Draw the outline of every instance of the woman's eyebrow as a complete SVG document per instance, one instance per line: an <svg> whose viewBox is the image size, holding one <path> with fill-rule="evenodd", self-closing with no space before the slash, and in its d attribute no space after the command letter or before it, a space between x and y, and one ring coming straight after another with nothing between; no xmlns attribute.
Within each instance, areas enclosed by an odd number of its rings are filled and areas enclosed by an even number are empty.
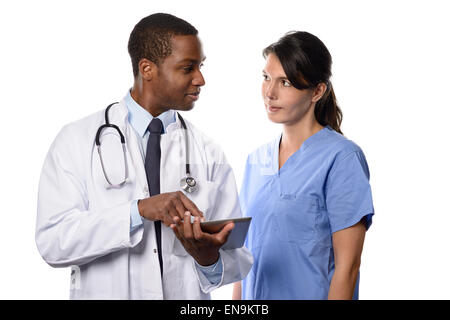
<svg viewBox="0 0 450 320"><path fill-rule="evenodd" d="M276 79L287 80L290 80L286 77L288 76L283 75L278 77L274 78ZM263 68L262 73L268 75L267 70L266 72Z"/></svg>

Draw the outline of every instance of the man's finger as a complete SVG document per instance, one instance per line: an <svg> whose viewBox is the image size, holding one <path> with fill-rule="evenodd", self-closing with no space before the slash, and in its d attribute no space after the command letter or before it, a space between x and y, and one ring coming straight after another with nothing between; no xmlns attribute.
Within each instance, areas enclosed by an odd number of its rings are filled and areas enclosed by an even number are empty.
<svg viewBox="0 0 450 320"><path fill-rule="evenodd" d="M201 241L205 239L210 234L206 234L201 230L200 219L201 218L196 217L193 224L193 229L194 237L197 241Z"/></svg>
<svg viewBox="0 0 450 320"><path fill-rule="evenodd" d="M176 209L173 203L169 202L164 208L164 212L161 218L161 220L166 226L170 226L170 224L174 222L174 217L178 216Z"/></svg>
<svg viewBox="0 0 450 320"><path fill-rule="evenodd" d="M203 216L203 214L192 201L188 198L182 193L181 192L180 199L186 209L194 216L204 217Z"/></svg>
<svg viewBox="0 0 450 320"><path fill-rule="evenodd" d="M183 236L186 240L191 241L191 242L195 240L194 238L192 226L191 221L191 214L188 210L187 212L186 210L183 223Z"/></svg>
<svg viewBox="0 0 450 320"><path fill-rule="evenodd" d="M176 237L180 240L181 240L180 237L180 235L177 229L177 225L175 224L170 224L170 227L173 231Z"/></svg>
<svg viewBox="0 0 450 320"><path fill-rule="evenodd" d="M176 198L173 202L173 204L177 214L180 218L180 219L184 219L184 213L189 209L185 208L185 207L182 202L181 199Z"/></svg>
<svg viewBox="0 0 450 320"><path fill-rule="evenodd" d="M229 235L234 227L235 226L233 222L226 224L219 233L216 234L216 238L222 243L224 244L226 242Z"/></svg>
<svg viewBox="0 0 450 320"><path fill-rule="evenodd" d="M174 218L177 216L175 208L173 205L170 205L166 207L166 211L163 217L162 221L166 226L170 226L170 224L174 223Z"/></svg>
<svg viewBox="0 0 450 320"><path fill-rule="evenodd" d="M178 240L179 240L183 245L186 241L178 230L178 228L176 224L171 224L170 227L173 231Z"/></svg>

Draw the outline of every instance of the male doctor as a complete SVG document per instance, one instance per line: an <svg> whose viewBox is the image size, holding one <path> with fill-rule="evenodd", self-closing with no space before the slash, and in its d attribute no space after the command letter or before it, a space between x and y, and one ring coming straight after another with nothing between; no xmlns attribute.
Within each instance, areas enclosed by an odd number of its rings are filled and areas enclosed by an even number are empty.
<svg viewBox="0 0 450 320"><path fill-rule="evenodd" d="M71 267L71 299L209 299L212 289L243 279L251 268L253 258L246 248L226 250L221 249L233 227L231 222L215 235L202 232L199 221L241 217L234 175L220 148L188 122L179 117L176 110L187 111L192 109L205 82L200 70L204 57L196 29L187 22L169 14L153 14L141 20L131 32L128 45L135 80L132 88L120 102L92 115L63 127L50 148L43 167L39 188L36 230L36 242L40 253L46 262L53 267ZM194 177L196 190L189 192L180 188L180 183L187 177ZM99 130L106 122L111 125Z"/></svg>

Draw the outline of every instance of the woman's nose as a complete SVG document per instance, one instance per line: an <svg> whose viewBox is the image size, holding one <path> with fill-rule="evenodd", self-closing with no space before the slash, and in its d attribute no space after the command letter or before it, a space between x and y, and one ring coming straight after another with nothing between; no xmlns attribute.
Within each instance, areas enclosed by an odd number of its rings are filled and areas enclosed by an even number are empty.
<svg viewBox="0 0 450 320"><path fill-rule="evenodd" d="M274 86L270 83L268 83L263 85L263 90L264 98L271 100L272 100L276 99L276 95L275 93Z"/></svg>

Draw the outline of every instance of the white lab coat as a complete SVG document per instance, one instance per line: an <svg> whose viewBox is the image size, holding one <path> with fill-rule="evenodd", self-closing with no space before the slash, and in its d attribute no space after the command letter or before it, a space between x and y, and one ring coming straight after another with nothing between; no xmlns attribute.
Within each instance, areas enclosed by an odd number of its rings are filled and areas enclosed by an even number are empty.
<svg viewBox="0 0 450 320"><path fill-rule="evenodd" d="M128 121L128 110L123 100L109 110L110 122L117 125L125 136L129 177L130 182L118 189L107 188L94 140L98 127L105 122L103 110L64 127L54 141L45 160L40 180L36 229L36 242L39 252L47 263L54 267L71 267L71 299L209 299L211 291L220 286L241 280L247 275L253 262L250 252L245 248L230 250L220 250L223 267L223 275L219 284L214 287L194 265L194 260L185 250L171 229L162 224L162 246L165 276L161 279L153 221L144 220L144 224L130 234L130 207L133 200L147 198L149 194L143 157L136 135ZM196 179L200 190L187 195L204 214L207 220L241 217L234 175L220 148L187 121L189 139L189 154L192 174ZM160 193L180 190L180 179L185 176L185 132L178 118L165 129L167 133L161 136L161 160ZM102 151L108 175L120 182L124 168L123 153L115 132L107 128L102 135Z"/></svg>

